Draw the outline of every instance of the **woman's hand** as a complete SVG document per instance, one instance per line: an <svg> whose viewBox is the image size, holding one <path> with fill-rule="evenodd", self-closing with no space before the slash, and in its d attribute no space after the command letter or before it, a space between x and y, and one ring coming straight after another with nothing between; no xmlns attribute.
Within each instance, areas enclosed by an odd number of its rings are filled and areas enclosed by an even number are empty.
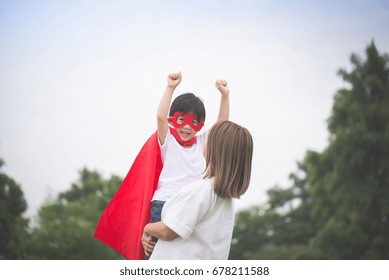
<svg viewBox="0 0 389 280"><path fill-rule="evenodd" d="M148 256L153 252L155 246L155 242L153 240L153 236L150 235L145 232L144 232L141 239L143 248L144 248L145 255Z"/></svg>

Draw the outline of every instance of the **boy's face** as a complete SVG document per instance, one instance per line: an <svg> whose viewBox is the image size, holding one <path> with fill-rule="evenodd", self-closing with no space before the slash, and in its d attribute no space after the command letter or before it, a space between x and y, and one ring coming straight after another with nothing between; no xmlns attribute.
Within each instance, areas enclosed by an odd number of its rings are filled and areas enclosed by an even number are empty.
<svg viewBox="0 0 389 280"><path fill-rule="evenodd" d="M194 137L195 137L197 132L194 129L188 125L184 125L183 127L179 128L175 128L178 134L181 139L181 140L186 141L190 140Z"/></svg>
<svg viewBox="0 0 389 280"><path fill-rule="evenodd" d="M197 132L200 131L204 124L204 121L202 117L199 121L197 116L192 113L189 113L185 114L181 112L175 112L174 115L173 115L168 118L169 124L173 125L176 128L180 128L186 125L188 125L192 128Z"/></svg>
<svg viewBox="0 0 389 280"><path fill-rule="evenodd" d="M193 138L196 134L203 126L203 120L198 121L196 116L195 115L190 113L186 114L184 114L180 112L176 112L173 116L168 119L170 124L173 125L178 134L183 141L187 141Z"/></svg>

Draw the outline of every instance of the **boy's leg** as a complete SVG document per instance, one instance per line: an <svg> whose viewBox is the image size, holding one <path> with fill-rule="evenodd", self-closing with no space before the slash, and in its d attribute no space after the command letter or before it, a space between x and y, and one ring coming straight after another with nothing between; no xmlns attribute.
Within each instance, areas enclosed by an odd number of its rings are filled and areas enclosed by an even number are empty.
<svg viewBox="0 0 389 280"><path fill-rule="evenodd" d="M152 200L151 211L151 220L150 222L152 223L161 221L161 216L162 208L165 202L165 201L154 200L153 202Z"/></svg>

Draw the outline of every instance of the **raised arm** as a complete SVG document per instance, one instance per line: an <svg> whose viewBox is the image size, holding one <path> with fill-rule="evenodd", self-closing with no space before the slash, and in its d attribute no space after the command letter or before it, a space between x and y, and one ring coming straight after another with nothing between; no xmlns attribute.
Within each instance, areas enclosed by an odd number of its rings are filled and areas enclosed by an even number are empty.
<svg viewBox="0 0 389 280"><path fill-rule="evenodd" d="M157 126L160 143L164 144L168 128L168 122L167 118L169 109L174 91L181 81L182 77L181 72L176 73L172 73L168 75L168 80L166 88L159 105L157 113Z"/></svg>
<svg viewBox="0 0 389 280"><path fill-rule="evenodd" d="M229 118L229 92L230 92L227 81L223 80L217 80L215 84L216 88L220 91L221 95L221 98L219 112L218 116L217 121L226 120L230 119Z"/></svg>

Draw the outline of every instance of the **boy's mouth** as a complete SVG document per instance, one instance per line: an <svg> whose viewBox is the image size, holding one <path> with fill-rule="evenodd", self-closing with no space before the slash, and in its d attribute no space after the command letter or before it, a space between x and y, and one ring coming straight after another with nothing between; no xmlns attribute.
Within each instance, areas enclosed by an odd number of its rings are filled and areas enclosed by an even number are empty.
<svg viewBox="0 0 389 280"><path fill-rule="evenodd" d="M181 134L185 136L190 136L191 133L187 131L180 131Z"/></svg>

